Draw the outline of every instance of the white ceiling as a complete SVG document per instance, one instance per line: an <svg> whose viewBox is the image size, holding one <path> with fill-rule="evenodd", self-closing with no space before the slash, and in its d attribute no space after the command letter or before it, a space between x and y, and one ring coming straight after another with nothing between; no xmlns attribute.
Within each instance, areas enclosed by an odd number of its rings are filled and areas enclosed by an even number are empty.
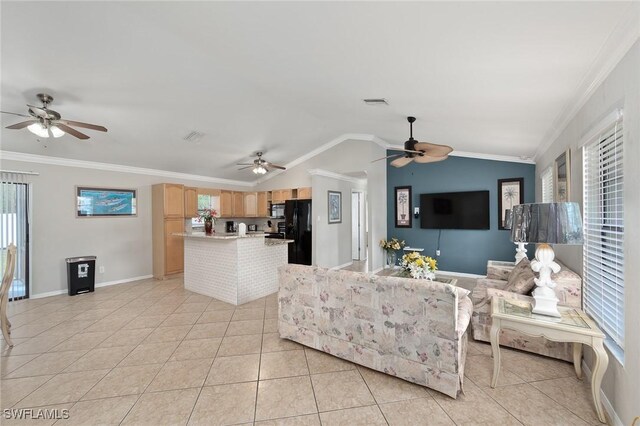
<svg viewBox="0 0 640 426"><path fill-rule="evenodd" d="M3 2L1 22L2 110L26 113L25 103L36 103L35 94L45 90L56 98L52 106L65 118L105 125L109 133L86 131L92 138L85 143L72 137L40 141L29 132L3 129L21 118L2 115L2 150L119 164L247 181L256 178L250 171L237 171L234 164L263 149L268 160L285 164L346 133L370 134L396 145L408 138L407 115L417 116L413 135L420 140L452 145L456 150L499 155L532 156L557 117L571 99L605 43L623 17L629 2L441 3L355 3L75 2ZM363 97L387 97L390 107L364 106ZM206 134L198 145L181 140L193 129Z"/></svg>

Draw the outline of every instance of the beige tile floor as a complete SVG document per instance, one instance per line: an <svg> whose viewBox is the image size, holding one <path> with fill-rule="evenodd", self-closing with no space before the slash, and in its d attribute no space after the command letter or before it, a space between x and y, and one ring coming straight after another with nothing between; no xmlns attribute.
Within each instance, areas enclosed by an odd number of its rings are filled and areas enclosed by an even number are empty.
<svg viewBox="0 0 640 426"><path fill-rule="evenodd" d="M69 409L70 418L55 424L198 424L317 425L520 424L536 425L597 424L587 384L575 379L571 364L516 351L503 350L504 364L498 388L489 388L492 366L488 344L469 342L464 394L455 400L442 394L353 364L279 338L277 331L277 301L274 295L237 307L183 290L181 279L162 281L143 281L98 289L95 293L71 297L65 295L10 303L10 312L16 346L9 350L2 340L0 408L46 408ZM35 422L41 424L53 424L55 420ZM3 419L2 424L22 423Z"/></svg>

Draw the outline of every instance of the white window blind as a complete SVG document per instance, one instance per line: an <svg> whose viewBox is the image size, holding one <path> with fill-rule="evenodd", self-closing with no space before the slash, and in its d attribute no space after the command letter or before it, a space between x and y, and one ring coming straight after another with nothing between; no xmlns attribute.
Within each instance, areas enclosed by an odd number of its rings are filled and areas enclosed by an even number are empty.
<svg viewBox="0 0 640 426"><path fill-rule="evenodd" d="M620 348L624 350L624 206L623 185L624 181L623 164L623 127L621 119L598 135L583 148L584 222L584 254L583 258L584 300L585 309Z"/></svg>
<svg viewBox="0 0 640 426"><path fill-rule="evenodd" d="M552 167L549 167L543 171L541 175L542 199L542 203L551 203L554 201L554 197L553 190L554 192L553 183L553 171Z"/></svg>

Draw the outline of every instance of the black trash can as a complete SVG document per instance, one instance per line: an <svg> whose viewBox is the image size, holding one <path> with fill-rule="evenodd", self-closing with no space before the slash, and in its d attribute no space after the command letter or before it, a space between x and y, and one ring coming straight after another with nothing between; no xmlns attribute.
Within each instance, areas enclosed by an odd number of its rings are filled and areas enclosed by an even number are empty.
<svg viewBox="0 0 640 426"><path fill-rule="evenodd" d="M94 292L95 288L95 270L96 256L84 256L80 257L66 258L68 283L68 293L70 296L88 292Z"/></svg>

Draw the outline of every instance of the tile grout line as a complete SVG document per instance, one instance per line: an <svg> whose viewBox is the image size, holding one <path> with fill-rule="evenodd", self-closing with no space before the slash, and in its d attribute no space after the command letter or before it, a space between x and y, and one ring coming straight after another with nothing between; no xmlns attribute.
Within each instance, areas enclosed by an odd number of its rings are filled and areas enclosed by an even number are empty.
<svg viewBox="0 0 640 426"><path fill-rule="evenodd" d="M320 423L322 426L322 421L318 404L312 378L311 377L311 373L307 356L307 352L306 347L303 346L303 351L305 358L305 360L309 374L309 379L311 386L314 399L314 402L316 406L317 415Z"/></svg>

